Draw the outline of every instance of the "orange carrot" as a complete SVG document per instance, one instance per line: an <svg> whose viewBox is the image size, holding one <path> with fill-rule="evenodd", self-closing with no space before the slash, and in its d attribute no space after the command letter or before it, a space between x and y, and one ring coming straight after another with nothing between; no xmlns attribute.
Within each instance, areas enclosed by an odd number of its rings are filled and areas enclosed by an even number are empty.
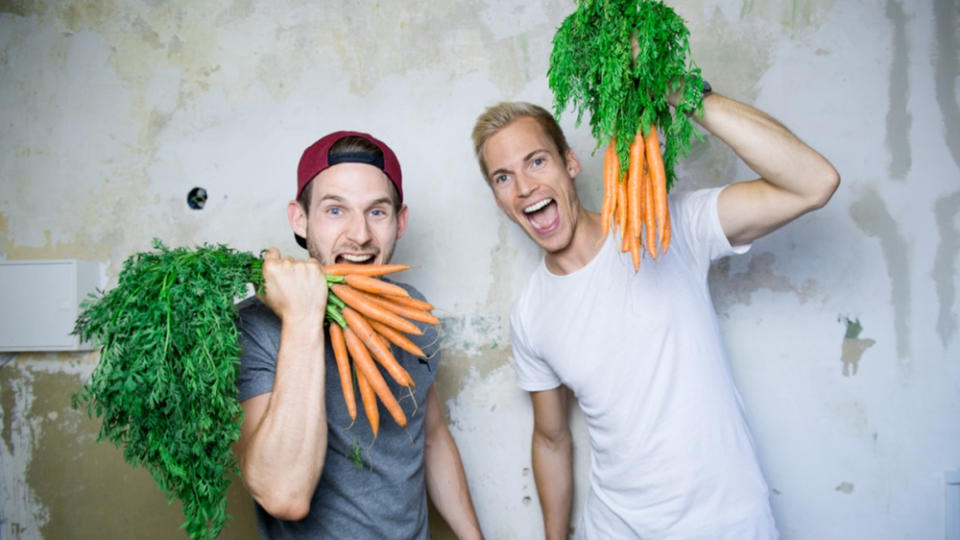
<svg viewBox="0 0 960 540"><path fill-rule="evenodd" d="M605 154L604 160L603 181L604 190L601 209L602 234L604 237L609 233L611 222L615 208L616 198L616 189L615 184L616 178L616 174L613 169L613 157L616 152L616 137L612 138Z"/></svg>
<svg viewBox="0 0 960 540"><path fill-rule="evenodd" d="M349 274L369 276L374 277L403 271L409 269L409 265L395 264L383 264L379 265L373 264L360 264L341 263L328 265L324 267L324 273L331 275L345 275Z"/></svg>
<svg viewBox="0 0 960 540"><path fill-rule="evenodd" d="M411 297L390 297L389 300L394 303L400 305L410 307L424 311L432 311L435 307L427 301Z"/></svg>
<svg viewBox="0 0 960 540"><path fill-rule="evenodd" d="M405 386L413 386L413 381L409 374L397 361L388 347L374 331L366 319L356 311L346 306L342 311L342 315L347 322L349 327L360 339L374 358L382 365L398 384Z"/></svg>
<svg viewBox="0 0 960 540"><path fill-rule="evenodd" d="M357 369L356 374L359 391L366 415L371 427L374 437L377 436L379 428L379 411L375 394L372 387L366 379L361 370Z"/></svg>
<svg viewBox="0 0 960 540"><path fill-rule="evenodd" d="M665 222L665 226L662 233L661 246L661 252L665 254L670 244L671 236L671 224L670 219L669 212L668 210L667 215Z"/></svg>
<svg viewBox="0 0 960 540"><path fill-rule="evenodd" d="M374 294L381 295L406 297L410 295L404 288L394 284L386 282L374 277L352 274L344 275L344 281L353 288L362 291Z"/></svg>
<svg viewBox="0 0 960 540"><path fill-rule="evenodd" d="M621 229L621 235L627 228L627 214L628 208L627 183L625 178L620 178L617 183L618 195L617 193L618 201L616 220Z"/></svg>
<svg viewBox="0 0 960 540"><path fill-rule="evenodd" d="M369 323L373 330L394 344L412 354L419 357L426 357L422 350L411 340L400 332L375 320L368 320Z"/></svg>
<svg viewBox="0 0 960 540"><path fill-rule="evenodd" d="M377 305L369 300L370 296L344 284L332 284L330 287L334 294L351 307L370 319L376 320L409 334L422 335L422 331L417 326L393 312Z"/></svg>
<svg viewBox="0 0 960 540"><path fill-rule="evenodd" d="M655 229L653 206L653 184L648 166L645 170L646 172L644 181L645 187L643 195L644 197L644 208L645 206L644 218L646 230L645 231L645 245L646 249L652 258L656 259L658 254L656 250Z"/></svg>
<svg viewBox="0 0 960 540"><path fill-rule="evenodd" d="M628 218L623 224L621 230L621 242L620 249L621 253L627 252L630 248L630 238L636 235ZM629 191L629 185L627 185L626 191ZM629 179L626 183L629 184ZM626 204L626 199L623 203Z"/></svg>
<svg viewBox="0 0 960 540"><path fill-rule="evenodd" d="M629 239L629 249L631 253L631 256L635 271L639 269L641 258L640 243L638 235L631 235Z"/></svg>
<svg viewBox="0 0 960 540"><path fill-rule="evenodd" d="M370 354L358 336L349 328L349 327L344 330L344 335L347 346L359 374L361 373L373 389L376 395L384 405L399 426L405 427L407 422L405 415L370 356Z"/></svg>
<svg viewBox="0 0 960 540"><path fill-rule="evenodd" d="M357 410L356 405L356 401L347 351L342 329L336 322L329 325L329 334L332 348L336 362L341 383L342 390L346 406L351 419L355 421Z"/></svg>
<svg viewBox="0 0 960 540"><path fill-rule="evenodd" d="M627 186L628 198L628 218L630 221L631 227L635 234L639 235L642 228L642 222L643 202L641 189L642 185L642 172L644 167L643 150L643 139L642 132L638 130L634 140L630 147L630 162L628 172L628 182Z"/></svg>
<svg viewBox="0 0 960 540"><path fill-rule="evenodd" d="M646 144L646 151L647 159L650 164L650 177L653 184L652 196L656 220L659 228L658 238L660 242L662 251L665 240L666 223L669 219L669 214L667 198L666 181L664 166L660 149L656 127L651 125Z"/></svg>
<svg viewBox="0 0 960 540"><path fill-rule="evenodd" d="M407 319L422 322L433 325L440 325L439 319L429 312L406 306L393 302L393 297L389 298L370 296L369 299L377 305L383 308L391 311Z"/></svg>

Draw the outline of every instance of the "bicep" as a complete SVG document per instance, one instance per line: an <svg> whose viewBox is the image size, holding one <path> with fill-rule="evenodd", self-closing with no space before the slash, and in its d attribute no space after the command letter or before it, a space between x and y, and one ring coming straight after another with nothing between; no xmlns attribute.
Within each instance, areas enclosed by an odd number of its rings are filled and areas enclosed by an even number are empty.
<svg viewBox="0 0 960 540"><path fill-rule="evenodd" d="M446 423L446 419L440 402L438 393L434 384L431 384L426 396L425 437L425 444L430 445L430 443L438 440L438 437L442 437L449 433L449 429Z"/></svg>
<svg viewBox="0 0 960 540"><path fill-rule="evenodd" d="M534 435L550 441L557 441L569 436L568 411L568 391L563 385L549 390L530 392L534 418Z"/></svg>
<svg viewBox="0 0 960 540"><path fill-rule="evenodd" d="M718 196L717 207L719 221L724 233L732 246L749 244L756 239L773 231L805 213L815 208L808 199L772 184L762 179L757 179L752 181L738 182L725 187Z"/></svg>

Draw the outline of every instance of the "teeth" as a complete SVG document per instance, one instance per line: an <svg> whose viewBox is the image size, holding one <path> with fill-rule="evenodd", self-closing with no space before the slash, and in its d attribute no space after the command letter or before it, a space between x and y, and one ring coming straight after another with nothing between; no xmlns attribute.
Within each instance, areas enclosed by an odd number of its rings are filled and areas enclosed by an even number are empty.
<svg viewBox="0 0 960 540"><path fill-rule="evenodd" d="M528 214L535 212L541 209L553 201L551 198L547 198L527 207L523 211Z"/></svg>
<svg viewBox="0 0 960 540"><path fill-rule="evenodd" d="M348 261L352 263L360 263L365 262L373 258L373 254L359 255L343 254L342 257Z"/></svg>

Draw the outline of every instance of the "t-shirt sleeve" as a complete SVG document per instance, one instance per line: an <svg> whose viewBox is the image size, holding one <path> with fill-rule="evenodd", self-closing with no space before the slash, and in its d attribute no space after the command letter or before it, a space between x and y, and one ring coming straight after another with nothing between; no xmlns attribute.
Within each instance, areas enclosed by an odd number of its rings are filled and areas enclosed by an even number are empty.
<svg viewBox="0 0 960 540"><path fill-rule="evenodd" d="M238 333L238 341L241 348L240 357L240 368L237 378L238 401L242 402L258 395L272 392L276 370L276 359L279 348L279 320L262 303L249 301L241 304L237 325Z"/></svg>
<svg viewBox="0 0 960 540"><path fill-rule="evenodd" d="M513 355L512 360L516 373L518 386L524 390L532 392L552 389L561 386L562 382L552 368L537 354L532 349L524 331L521 319L516 308L511 312L510 324Z"/></svg>
<svg viewBox="0 0 960 540"><path fill-rule="evenodd" d="M750 244L732 246L725 234L720 223L717 204L719 195L726 186L679 193L671 202L671 213L681 225L679 229L684 236L684 240L699 267L706 268L712 261L725 256L746 253L750 248Z"/></svg>

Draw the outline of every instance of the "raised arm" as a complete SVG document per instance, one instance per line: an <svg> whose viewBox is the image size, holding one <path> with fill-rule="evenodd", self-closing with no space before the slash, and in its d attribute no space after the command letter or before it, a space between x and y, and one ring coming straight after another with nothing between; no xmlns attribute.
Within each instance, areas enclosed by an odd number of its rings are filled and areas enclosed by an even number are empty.
<svg viewBox="0 0 960 540"><path fill-rule="evenodd" d="M425 472L428 493L433 504L459 539L479 539L483 538L471 499L466 478L458 449L447 425L435 386L431 385L427 395L425 427Z"/></svg>
<svg viewBox="0 0 960 540"><path fill-rule="evenodd" d="M544 519L546 540L568 539L573 498L572 446L572 437L568 422L568 390L563 386L553 389L531 393L534 417L534 425L532 443L532 459L535 481Z"/></svg>
<svg viewBox="0 0 960 540"><path fill-rule="evenodd" d="M243 480L254 499L270 514L283 520L299 520L307 515L312 497L323 468L327 445L327 429L325 403L324 341L323 322L327 291L325 279L320 264L314 260L295 260L289 257L281 259L277 250L271 249L265 254L263 268L266 290L263 300L283 321L273 391L247 400L241 404L245 414L237 451Z"/></svg>
<svg viewBox="0 0 960 540"><path fill-rule="evenodd" d="M782 124L758 109L712 92L704 98L704 116L698 120L703 127L726 143L761 178L732 184L721 192L718 202L719 220L732 245L742 245L771 232L805 213L822 207L830 198L839 184L839 175L832 165L822 156L799 139Z"/></svg>

